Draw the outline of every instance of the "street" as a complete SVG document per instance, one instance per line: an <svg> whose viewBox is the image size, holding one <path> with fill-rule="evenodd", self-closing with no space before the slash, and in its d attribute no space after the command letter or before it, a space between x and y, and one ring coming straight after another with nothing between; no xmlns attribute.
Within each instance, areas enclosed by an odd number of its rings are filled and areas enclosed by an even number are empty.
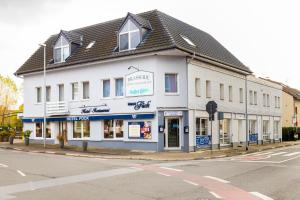
<svg viewBox="0 0 300 200"><path fill-rule="evenodd" d="M298 171L300 167L300 145L291 147L279 148L240 156L206 160L167 162L132 160L88 158L15 151L0 149L0 199L32 200L49 199L127 199L133 200L168 199L206 200L215 199L245 200L256 199L270 200L275 199L281 200L292 199L300 199L300 175Z"/></svg>

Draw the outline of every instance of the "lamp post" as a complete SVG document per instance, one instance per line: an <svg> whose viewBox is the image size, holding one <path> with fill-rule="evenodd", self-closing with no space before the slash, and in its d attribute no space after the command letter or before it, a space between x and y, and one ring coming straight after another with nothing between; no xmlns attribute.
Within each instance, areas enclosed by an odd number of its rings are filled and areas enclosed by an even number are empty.
<svg viewBox="0 0 300 200"><path fill-rule="evenodd" d="M43 83L44 81L43 86L43 134L44 144L44 148L46 148L46 44L42 43L44 44L38 44L42 47L43 47L44 54L44 58L43 75Z"/></svg>

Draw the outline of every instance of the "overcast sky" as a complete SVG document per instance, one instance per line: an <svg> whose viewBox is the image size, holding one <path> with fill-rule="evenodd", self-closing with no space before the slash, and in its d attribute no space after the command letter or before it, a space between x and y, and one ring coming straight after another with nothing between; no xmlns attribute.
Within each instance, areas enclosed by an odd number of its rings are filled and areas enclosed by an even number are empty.
<svg viewBox="0 0 300 200"><path fill-rule="evenodd" d="M299 24L300 16L300 4L295 0L242 0L170 0L109 0L104 1L98 0L0 0L0 74L14 77L13 73L21 66L38 47L38 44L46 40L50 35L58 33L61 29L68 30L126 16L127 12L137 13L157 9L211 34L258 76L267 77L286 83L293 87L300 88L300 82L298 78L300 74L300 67L298 63L300 42L300 28ZM20 86L23 80L15 78Z"/></svg>

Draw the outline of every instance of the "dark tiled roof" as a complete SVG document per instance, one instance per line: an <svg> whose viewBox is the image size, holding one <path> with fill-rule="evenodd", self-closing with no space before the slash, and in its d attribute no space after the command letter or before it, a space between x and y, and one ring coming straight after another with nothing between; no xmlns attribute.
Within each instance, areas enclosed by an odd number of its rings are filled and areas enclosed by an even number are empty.
<svg viewBox="0 0 300 200"><path fill-rule="evenodd" d="M140 16L130 13L128 13L128 16L132 17L141 27L145 28L150 30L151 28L150 22L144 18Z"/></svg>
<svg viewBox="0 0 300 200"><path fill-rule="evenodd" d="M59 68L76 64L91 62L118 57L131 55L168 49L173 49L177 48L190 53L197 53L195 54L212 60L247 72L252 72L236 58L217 41L210 35L194 27L156 10L155 10L135 15L128 13L137 20L137 22L143 26L151 26L151 29L147 35L135 50L120 52L115 51L117 44L117 37L118 31L122 24L125 18L118 19L81 28L69 31L64 31L68 38L78 44L81 35L83 38L82 45L81 45L73 51L70 57L63 63L53 64L47 64L47 69ZM43 70L43 48L41 47L17 70L16 75L20 75L32 72ZM59 35L59 33L48 38L46 42L47 47L46 51L47 63L53 59L53 46ZM180 35L181 34L189 38L196 46L195 48L186 43ZM96 42L93 47L88 50L85 47L92 41Z"/></svg>
<svg viewBox="0 0 300 200"><path fill-rule="evenodd" d="M69 42L77 44L81 44L83 37L81 34L77 33L74 31L67 31L61 30L61 33L65 35L67 38Z"/></svg>

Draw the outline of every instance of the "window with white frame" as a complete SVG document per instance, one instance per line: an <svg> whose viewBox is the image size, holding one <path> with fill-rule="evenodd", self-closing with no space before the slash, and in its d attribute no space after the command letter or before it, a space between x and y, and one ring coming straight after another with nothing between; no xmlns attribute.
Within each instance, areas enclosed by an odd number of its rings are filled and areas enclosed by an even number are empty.
<svg viewBox="0 0 300 200"><path fill-rule="evenodd" d="M124 96L123 80L123 79L124 78L119 78L115 79L115 96L120 97L120 96Z"/></svg>
<svg viewBox="0 0 300 200"><path fill-rule="evenodd" d="M54 47L54 63L65 62L65 60L69 57L70 53L70 46L69 42L64 38L66 37L61 36L60 37L57 41Z"/></svg>
<svg viewBox="0 0 300 200"><path fill-rule="evenodd" d="M107 80L103 80L102 83L102 94L103 98L111 97L110 96L110 81L108 78Z"/></svg>
<svg viewBox="0 0 300 200"><path fill-rule="evenodd" d="M64 101L64 84L59 84L58 87L59 93L58 91L59 99L58 97L59 101Z"/></svg>
<svg viewBox="0 0 300 200"><path fill-rule="evenodd" d="M250 101L249 100L250 105L253 105L253 91L251 89L249 92L249 99Z"/></svg>
<svg viewBox="0 0 300 200"><path fill-rule="evenodd" d="M89 138L90 136L90 121L84 120L82 121L74 121L73 124L73 138L76 139L76 138L80 139L85 138Z"/></svg>
<svg viewBox="0 0 300 200"><path fill-rule="evenodd" d="M224 100L224 84L221 83L220 86L220 100Z"/></svg>
<svg viewBox="0 0 300 200"><path fill-rule="evenodd" d="M50 122L46 122L46 138L51 138L51 127Z"/></svg>
<svg viewBox="0 0 300 200"><path fill-rule="evenodd" d="M196 121L196 135L208 135L208 119L206 118L198 118L197 116Z"/></svg>
<svg viewBox="0 0 300 200"><path fill-rule="evenodd" d="M263 137L263 140L268 140L269 138L269 121L267 120L263 120L263 135L262 133Z"/></svg>
<svg viewBox="0 0 300 200"><path fill-rule="evenodd" d="M270 107L270 95L268 94L266 95L267 107Z"/></svg>
<svg viewBox="0 0 300 200"><path fill-rule="evenodd" d="M36 128L35 126L35 137L37 138L41 138L43 136L42 133L43 132L42 129L42 122L39 122L35 123Z"/></svg>
<svg viewBox="0 0 300 200"><path fill-rule="evenodd" d="M76 82L71 84L72 90L72 100L78 100L78 83Z"/></svg>
<svg viewBox="0 0 300 200"><path fill-rule="evenodd" d="M249 130L250 134L254 134L257 133L256 128L256 120L249 120Z"/></svg>
<svg viewBox="0 0 300 200"><path fill-rule="evenodd" d="M240 103L243 103L244 99L243 88L239 88L239 97Z"/></svg>
<svg viewBox="0 0 300 200"><path fill-rule="evenodd" d="M175 94L178 93L178 78L176 73L168 73L166 74L165 75L165 93Z"/></svg>
<svg viewBox="0 0 300 200"><path fill-rule="evenodd" d="M253 99L254 103L253 101L254 105L257 105L258 104L257 99L257 91L254 91L253 94L254 98L253 96L254 100Z"/></svg>
<svg viewBox="0 0 300 200"><path fill-rule="evenodd" d="M42 101L42 88L41 87L37 87L36 90L36 101L37 103L41 103Z"/></svg>
<svg viewBox="0 0 300 200"><path fill-rule="evenodd" d="M275 121L273 122L274 130L273 131L274 139L279 139L279 121Z"/></svg>
<svg viewBox="0 0 300 200"><path fill-rule="evenodd" d="M200 97L201 95L201 85L200 78L196 78L195 81L195 93L197 97Z"/></svg>
<svg viewBox="0 0 300 200"><path fill-rule="evenodd" d="M122 120L105 120L103 121L104 127L104 138L107 139L123 138L124 134L124 121Z"/></svg>
<svg viewBox="0 0 300 200"><path fill-rule="evenodd" d="M50 86L46 86L46 102L50 102L51 100L51 87Z"/></svg>
<svg viewBox="0 0 300 200"><path fill-rule="evenodd" d="M211 81L207 80L206 81L206 98L211 98Z"/></svg>
<svg viewBox="0 0 300 200"><path fill-rule="evenodd" d="M267 94L263 93L263 105L265 108L267 104L266 101L266 95Z"/></svg>
<svg viewBox="0 0 300 200"><path fill-rule="evenodd" d="M232 86L229 86L229 101L232 102L233 100L233 90Z"/></svg>
<svg viewBox="0 0 300 200"><path fill-rule="evenodd" d="M275 107L276 109L278 104L277 101L277 96L274 97L275 101Z"/></svg>
<svg viewBox="0 0 300 200"><path fill-rule="evenodd" d="M90 98L89 89L89 82L87 81L83 82L82 83L82 98L85 99L89 99Z"/></svg>
<svg viewBox="0 0 300 200"><path fill-rule="evenodd" d="M277 97L277 101L278 105L277 108L280 108L281 106L280 97Z"/></svg>
<svg viewBox="0 0 300 200"><path fill-rule="evenodd" d="M122 51L135 49L137 47L141 40L141 35L139 27L133 22L130 20L128 20L124 25L121 30L119 34L119 50Z"/></svg>

